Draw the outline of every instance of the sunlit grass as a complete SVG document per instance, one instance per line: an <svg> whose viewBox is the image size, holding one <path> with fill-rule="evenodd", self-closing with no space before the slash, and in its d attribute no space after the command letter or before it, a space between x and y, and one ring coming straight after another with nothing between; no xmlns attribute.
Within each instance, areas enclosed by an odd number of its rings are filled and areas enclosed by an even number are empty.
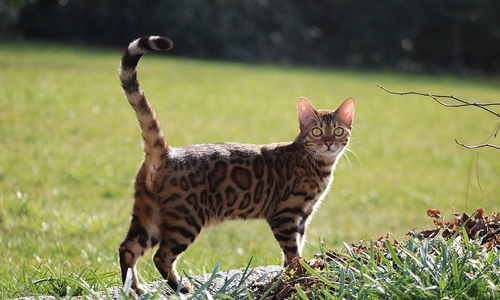
<svg viewBox="0 0 500 300"><path fill-rule="evenodd" d="M297 132L296 100L304 95L318 108L335 108L347 97L355 97L357 104L351 147L357 155L348 154L339 165L332 188L310 225L304 257L310 256L319 249L319 240L324 239L328 245L341 248L342 243L372 238L390 232L401 238L410 229L428 227L430 223L425 216L426 208L437 207L471 211L480 205L489 213L500 210L498 176L500 169L499 152L492 149L467 150L455 144L454 139L471 144L481 143L499 122L492 116L473 108L447 109L426 98L390 95L377 88L377 83L397 91L419 91L455 95L468 100L485 102L498 101L500 88L497 82L456 78L448 76L425 76L371 72L357 72L307 68L288 68L182 59L148 54L139 64L139 78L159 117L168 143L174 145L225 141L264 143L292 140ZM53 272L70 269L79 270L85 266L103 273L116 272L115 276L105 277L109 285L119 284L117 249L127 231L132 203L131 181L142 156L139 131L134 113L120 91L116 72L122 51L99 50L44 43L1 43L0 48L0 252L0 275L5 288L0 289L0 298L19 296L33 271L46 264ZM254 256L252 266L282 263L280 251L267 225L259 220L245 223L233 222L206 229L184 255L178 267L192 275L211 271L218 260L222 269L242 268ZM146 281L160 279L147 253L139 268Z"/></svg>
<svg viewBox="0 0 500 300"><path fill-rule="evenodd" d="M320 254L320 260L302 261L295 262L292 268L276 279L277 288L270 292L274 295L284 292L288 293L287 299L444 299L498 299L500 278L497 271L500 266L500 256L496 249L486 249L477 242L459 238L446 240L439 236L421 240L412 238L394 245L389 239L377 241L387 246L375 245L373 240L363 246L363 250L346 245L346 254L324 250ZM294 288L286 290L286 286Z"/></svg>

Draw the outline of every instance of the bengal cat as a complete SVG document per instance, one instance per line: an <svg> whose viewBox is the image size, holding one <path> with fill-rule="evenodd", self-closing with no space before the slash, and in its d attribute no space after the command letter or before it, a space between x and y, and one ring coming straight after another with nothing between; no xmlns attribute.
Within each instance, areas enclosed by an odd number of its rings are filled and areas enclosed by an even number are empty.
<svg viewBox="0 0 500 300"><path fill-rule="evenodd" d="M216 143L177 147L168 146L154 111L140 87L137 77L136 67L141 56L150 50L169 50L173 43L167 38L156 36L144 36L131 42L122 57L119 75L124 93L135 111L142 133L145 156L136 176L133 212L129 231L119 250L122 278L125 282L128 268L132 269L132 286L139 295L147 292L137 279L136 262L147 250L159 245L153 261L162 276L174 290L179 286L179 277L176 271L176 262L179 257L197 237L203 227L234 219L266 219L284 254L284 266L288 265L293 258L300 255L304 244L307 225L328 190L333 178L335 166L348 144L351 133L355 106L354 99L348 98L335 110L316 110L306 98L299 98L297 107L300 131L294 141L261 145L230 143ZM189 283L184 282L181 291L185 293L190 289Z"/></svg>

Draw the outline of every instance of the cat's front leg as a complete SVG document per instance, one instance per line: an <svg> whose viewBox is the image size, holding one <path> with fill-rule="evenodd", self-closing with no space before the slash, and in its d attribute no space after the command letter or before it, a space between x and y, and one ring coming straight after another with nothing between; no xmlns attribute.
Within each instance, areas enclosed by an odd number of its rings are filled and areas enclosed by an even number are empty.
<svg viewBox="0 0 500 300"><path fill-rule="evenodd" d="M270 225L274 235L280 246L283 252L284 256L283 264L285 267L289 265L293 258L301 255L302 247L303 246L302 239L303 241L305 227L301 226L301 218L294 215L287 216L287 214L280 214L269 221L269 225Z"/></svg>

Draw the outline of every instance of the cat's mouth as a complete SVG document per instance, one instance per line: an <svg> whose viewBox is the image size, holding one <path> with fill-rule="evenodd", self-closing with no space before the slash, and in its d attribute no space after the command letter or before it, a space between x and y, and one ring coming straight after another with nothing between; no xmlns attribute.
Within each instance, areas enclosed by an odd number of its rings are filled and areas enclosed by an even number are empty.
<svg viewBox="0 0 500 300"><path fill-rule="evenodd" d="M340 151L341 150L337 148L332 146L333 147L325 147L327 148L323 151L322 151L325 156L334 156L338 155L338 154Z"/></svg>

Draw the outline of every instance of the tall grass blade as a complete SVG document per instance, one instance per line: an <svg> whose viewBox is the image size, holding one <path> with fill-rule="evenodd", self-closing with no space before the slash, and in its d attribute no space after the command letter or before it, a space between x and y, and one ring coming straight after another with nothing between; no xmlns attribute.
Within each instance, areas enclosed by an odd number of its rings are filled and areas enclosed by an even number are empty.
<svg viewBox="0 0 500 300"><path fill-rule="evenodd" d="M306 294L299 284L295 284L295 286L294 286L296 290L298 295L299 295L300 299L304 300L308 300L310 299Z"/></svg>
<svg viewBox="0 0 500 300"><path fill-rule="evenodd" d="M131 268L128 268L127 271L125 280L120 290L120 294L124 299L128 299L128 296L130 292L132 283L132 272Z"/></svg>
<svg viewBox="0 0 500 300"><path fill-rule="evenodd" d="M339 288L338 285L334 284L331 279L329 279L325 277L318 271L309 266L306 261L301 260L300 262L301 266L305 268L308 272L314 276L314 277L330 287L336 290L340 289Z"/></svg>
<svg viewBox="0 0 500 300"><path fill-rule="evenodd" d="M399 257L396 253L394 248L393 247L391 243L387 238L385 241L385 242L387 249L393 261L399 266L403 265Z"/></svg>

